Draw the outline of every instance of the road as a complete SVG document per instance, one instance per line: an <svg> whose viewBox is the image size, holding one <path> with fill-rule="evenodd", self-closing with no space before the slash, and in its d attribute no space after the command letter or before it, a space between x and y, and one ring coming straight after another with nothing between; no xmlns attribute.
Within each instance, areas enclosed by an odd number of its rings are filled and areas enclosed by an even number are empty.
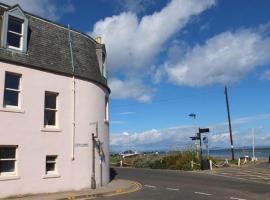
<svg viewBox="0 0 270 200"><path fill-rule="evenodd" d="M220 176L203 173L163 170L140 169L128 168L115 168L116 178L133 180L141 183L143 187L140 191L123 195L110 197L100 198L98 199L116 200L120 199L131 200L172 200L176 199L191 200L203 199L208 200L222 200L226 199L231 200L270 200L270 184L254 182L251 180L237 179L239 178Z"/></svg>

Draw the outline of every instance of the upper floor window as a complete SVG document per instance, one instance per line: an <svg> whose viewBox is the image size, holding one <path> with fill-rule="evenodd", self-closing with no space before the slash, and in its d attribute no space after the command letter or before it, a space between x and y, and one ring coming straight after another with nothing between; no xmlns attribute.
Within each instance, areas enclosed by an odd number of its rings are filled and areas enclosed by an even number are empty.
<svg viewBox="0 0 270 200"><path fill-rule="evenodd" d="M57 121L57 99L58 93L49 92L45 92L45 97L44 114L44 126L56 126Z"/></svg>
<svg viewBox="0 0 270 200"><path fill-rule="evenodd" d="M22 49L23 31L23 21L20 19L10 16L9 17L8 22L7 39L7 44L9 48L11 48Z"/></svg>
<svg viewBox="0 0 270 200"><path fill-rule="evenodd" d="M5 107L9 107L9 106L13 107L17 107L19 106L20 94L20 82L21 76L22 75L13 73L7 72L6 71L5 78L5 85L3 106Z"/></svg>
<svg viewBox="0 0 270 200"><path fill-rule="evenodd" d="M18 5L13 7L6 11L3 15L3 22L1 38L1 44L3 48L8 48L14 50L25 52L27 51L27 44L28 24L28 20L21 8Z"/></svg>

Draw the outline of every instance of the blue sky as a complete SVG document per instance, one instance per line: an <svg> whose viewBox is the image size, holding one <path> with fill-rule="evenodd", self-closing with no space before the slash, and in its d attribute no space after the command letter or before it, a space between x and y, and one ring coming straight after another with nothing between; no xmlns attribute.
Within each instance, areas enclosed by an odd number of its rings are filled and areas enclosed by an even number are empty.
<svg viewBox="0 0 270 200"><path fill-rule="evenodd" d="M251 130L255 129L257 145L270 146L270 68L270 2L266 0L238 0L234 1L220 0L101 0L93 1L71 0L9 0L4 2L11 4L20 3L23 8L38 15L72 27L88 34L93 37L100 36L106 45L108 56L107 62L109 77L109 84L112 90L110 105L110 122L111 144L112 150L123 150L129 148L155 150L161 149L182 148L192 144L188 137L194 134L194 122L188 115L193 112L197 115L195 126L210 127L209 140L209 147L230 147L229 139L224 91L224 85L228 86L230 101L233 133L235 146L250 146L252 141Z"/></svg>

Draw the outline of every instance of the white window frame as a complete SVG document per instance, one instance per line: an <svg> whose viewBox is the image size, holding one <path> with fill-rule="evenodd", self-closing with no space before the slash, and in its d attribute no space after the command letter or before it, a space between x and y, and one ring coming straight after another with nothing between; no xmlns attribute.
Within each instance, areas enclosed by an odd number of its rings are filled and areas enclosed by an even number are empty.
<svg viewBox="0 0 270 200"><path fill-rule="evenodd" d="M2 47L5 48L21 52L26 53L27 51L27 45L28 27L28 19L23 12L19 6L15 6L17 7L12 8L4 13L3 16L3 18L1 40ZM9 18L11 17L17 19L21 21L22 21L22 32L21 37L20 48L12 46L7 44L8 34L8 26Z"/></svg>
<svg viewBox="0 0 270 200"><path fill-rule="evenodd" d="M21 82L22 74L20 74L12 72L6 71L5 74L5 82L6 80L6 76L7 74L11 74L15 75L19 77L19 84L18 89L8 88L6 88L5 84L4 86L4 90L3 103L3 107L6 108L20 108L21 106ZM18 104L17 106L11 105L6 105L5 102L5 98L4 100L5 94L6 89L8 91L14 91L18 93Z"/></svg>
<svg viewBox="0 0 270 200"><path fill-rule="evenodd" d="M8 39L8 33L10 33L20 36L20 47L17 47L10 45L7 44L7 47L11 49L22 51L23 49L23 42L25 38L23 37L24 31L24 20L20 18L16 17L14 17L11 15L9 15L8 18L8 24L11 17L12 18L15 20L22 21L21 28L22 29L21 33L19 33L9 30L8 26L9 27L8 25L7 28L7 34L6 43Z"/></svg>
<svg viewBox="0 0 270 200"><path fill-rule="evenodd" d="M105 96L105 117L104 121L108 123L109 121L109 97L107 96Z"/></svg>
<svg viewBox="0 0 270 200"><path fill-rule="evenodd" d="M58 173L57 162L58 156L56 155L46 155L45 162L45 175L57 175ZM54 165L54 171L47 171L47 166L46 168L47 164L48 163L53 163ZM47 157L55 157L55 160L53 161L47 161Z"/></svg>
<svg viewBox="0 0 270 200"><path fill-rule="evenodd" d="M59 93L55 92L47 91L45 91L44 102L44 117L43 122L44 128L57 128L58 126L58 103ZM55 125L47 125L44 123L45 119L45 113L46 109L48 111L54 111L55 113ZM54 109L50 108L46 108L45 105L46 107L46 94L54 94L56 97L56 108Z"/></svg>
<svg viewBox="0 0 270 200"><path fill-rule="evenodd" d="M105 78L107 78L107 62L106 55L106 51L103 50L102 53L102 73Z"/></svg>
<svg viewBox="0 0 270 200"><path fill-rule="evenodd" d="M15 148L15 158L9 158L1 159L0 157L0 161L12 161L16 162L14 164L14 172L3 172L1 173L0 171L0 177L15 176L17 176L17 163L18 157L17 159L18 155L17 156L18 152L17 154L18 148L18 146L8 145L0 145L0 148L5 147L10 147Z"/></svg>

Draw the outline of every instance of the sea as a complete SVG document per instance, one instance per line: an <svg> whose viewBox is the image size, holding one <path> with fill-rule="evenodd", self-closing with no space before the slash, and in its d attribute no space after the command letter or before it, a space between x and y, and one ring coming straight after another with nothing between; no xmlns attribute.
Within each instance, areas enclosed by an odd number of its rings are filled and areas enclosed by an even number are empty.
<svg viewBox="0 0 270 200"><path fill-rule="evenodd" d="M209 150L209 156L223 158L231 158L232 155L231 150L232 149L211 149ZM251 148L236 148L238 149L234 149L234 152L235 158L238 158L246 156L253 157L253 149ZM257 148L259 149L255 149L255 157L259 159L268 159L270 156L270 148ZM208 154L208 152L205 150L203 150L203 154L206 155Z"/></svg>

